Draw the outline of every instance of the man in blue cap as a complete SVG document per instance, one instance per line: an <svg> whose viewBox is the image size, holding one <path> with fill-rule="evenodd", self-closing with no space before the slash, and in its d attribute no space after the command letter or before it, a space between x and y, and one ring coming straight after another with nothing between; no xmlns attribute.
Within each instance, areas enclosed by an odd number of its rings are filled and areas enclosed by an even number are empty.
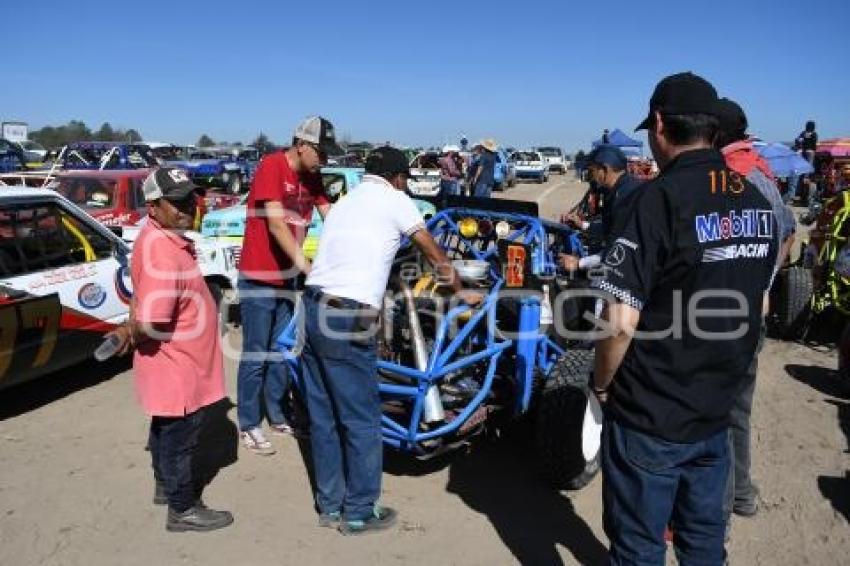
<svg viewBox="0 0 850 566"><path fill-rule="evenodd" d="M581 218L576 214L570 213L565 216L566 221L582 229L591 239L602 243L602 249L610 245L612 227L618 214L622 214L624 207L629 201L629 197L643 183L627 173L627 159L620 149L611 145L601 145L589 155L587 164L590 180L605 191L605 204L598 218L588 221ZM601 253L584 257L561 255L562 266L569 271L591 268L601 263Z"/></svg>

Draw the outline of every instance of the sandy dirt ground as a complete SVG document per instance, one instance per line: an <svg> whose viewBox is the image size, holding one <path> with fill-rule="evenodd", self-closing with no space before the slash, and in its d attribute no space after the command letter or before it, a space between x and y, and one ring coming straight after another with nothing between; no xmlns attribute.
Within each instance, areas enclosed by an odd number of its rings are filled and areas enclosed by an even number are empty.
<svg viewBox="0 0 850 566"><path fill-rule="evenodd" d="M237 520L231 528L211 533L170 534L164 530L165 510L151 504L153 484L145 444L148 424L135 403L131 373L124 364L84 364L0 395L0 566L224 565L423 564L432 565L597 564L605 560L606 542L601 523L600 477L579 493L558 493L545 488L532 467L529 437L518 431L497 440L484 440L465 453L425 464L387 453L384 478L384 501L400 510L399 528L369 537L349 538L316 526L308 472L298 443L293 437L273 437L278 453L270 457L256 457L237 446L234 406L226 401L213 410L203 437L203 467L213 476L204 496L210 506L232 510ZM836 357L832 352L770 340L762 353L753 417L753 475L762 493L761 513L751 519L735 518L729 552L731 564L847 564L850 553L850 483L848 447L850 404L835 375ZM555 176L545 185L521 184L507 193L509 197L540 202L542 216L554 218L584 190L571 176ZM235 399L235 356L226 362L230 399ZM239 331L228 334L229 350L239 352Z"/></svg>

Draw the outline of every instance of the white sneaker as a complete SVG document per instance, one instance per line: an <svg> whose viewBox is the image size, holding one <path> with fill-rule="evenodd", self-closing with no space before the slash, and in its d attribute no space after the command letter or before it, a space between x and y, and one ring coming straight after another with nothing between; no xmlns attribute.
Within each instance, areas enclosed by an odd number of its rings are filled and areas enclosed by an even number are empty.
<svg viewBox="0 0 850 566"><path fill-rule="evenodd" d="M254 428L247 431L243 431L240 435L244 446L256 454L261 455L272 455L276 452L271 443L265 437L261 429L259 428Z"/></svg>

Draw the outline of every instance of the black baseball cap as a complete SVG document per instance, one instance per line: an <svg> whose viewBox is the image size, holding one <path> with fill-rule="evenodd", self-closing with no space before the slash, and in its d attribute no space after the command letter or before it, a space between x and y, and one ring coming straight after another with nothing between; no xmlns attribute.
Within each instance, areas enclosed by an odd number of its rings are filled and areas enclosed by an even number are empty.
<svg viewBox="0 0 850 566"><path fill-rule="evenodd" d="M666 77L657 84L650 100L648 117L635 130L648 129L654 118L655 110L664 114L701 114L718 115L717 107L718 97L716 89L705 79L690 72L683 72Z"/></svg>
<svg viewBox="0 0 850 566"><path fill-rule="evenodd" d="M365 173L377 175L388 178L401 173L405 174L410 178L409 165L407 157L401 150L388 146L382 146L371 151L366 160L365 165Z"/></svg>
<svg viewBox="0 0 850 566"><path fill-rule="evenodd" d="M744 139L748 126L747 118L743 110L736 102L724 97L718 101L718 117L720 129L724 136L731 140Z"/></svg>
<svg viewBox="0 0 850 566"><path fill-rule="evenodd" d="M142 189L145 201L150 202L161 198L172 201L183 201L193 193L204 194L204 190L193 183L185 170L179 168L161 167L150 173L143 183Z"/></svg>
<svg viewBox="0 0 850 566"><path fill-rule="evenodd" d="M342 149L336 142L334 125L328 120L319 116L313 116L306 119L298 125L294 133L294 137L303 141L316 145L320 151L326 155L340 155L344 153Z"/></svg>

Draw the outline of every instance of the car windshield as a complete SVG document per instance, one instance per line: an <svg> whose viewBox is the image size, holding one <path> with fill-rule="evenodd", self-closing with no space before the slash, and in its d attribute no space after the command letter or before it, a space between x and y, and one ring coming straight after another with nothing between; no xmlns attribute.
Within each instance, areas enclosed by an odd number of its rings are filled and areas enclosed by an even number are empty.
<svg viewBox="0 0 850 566"><path fill-rule="evenodd" d="M0 210L0 276L5 277L26 274L41 270L83 263L109 257L112 253L112 244L104 236L61 209L54 203L42 203L10 206L3 206Z"/></svg>
<svg viewBox="0 0 850 566"><path fill-rule="evenodd" d="M197 159L216 159L217 157L212 152L200 151L196 151L191 153L190 154L190 159L196 160Z"/></svg>
<svg viewBox="0 0 850 566"><path fill-rule="evenodd" d="M439 157L436 153L430 154L423 154L416 157L411 164L411 168L428 169L440 169L439 161Z"/></svg>
<svg viewBox="0 0 850 566"><path fill-rule="evenodd" d="M540 147L539 152L543 155L549 157L558 156L558 157L562 155L562 151L558 148L552 147Z"/></svg>
<svg viewBox="0 0 850 566"><path fill-rule="evenodd" d="M64 177L59 180L56 190L75 204L85 209L108 209L114 206L117 181L110 179L102 179L79 177Z"/></svg>
<svg viewBox="0 0 850 566"><path fill-rule="evenodd" d="M539 154L532 152L516 152L513 156L513 160L520 162L536 161L540 161L540 157Z"/></svg>

